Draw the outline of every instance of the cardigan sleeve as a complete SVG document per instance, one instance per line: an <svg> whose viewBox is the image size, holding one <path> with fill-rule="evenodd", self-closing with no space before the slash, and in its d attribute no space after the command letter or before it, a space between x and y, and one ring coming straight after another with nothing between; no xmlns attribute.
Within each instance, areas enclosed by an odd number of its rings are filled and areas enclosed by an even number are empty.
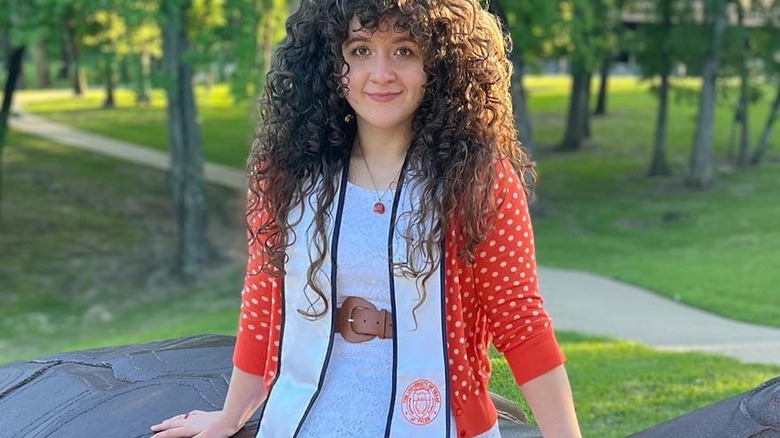
<svg viewBox="0 0 780 438"><path fill-rule="evenodd" d="M554 336L551 320L543 306L543 300L539 292L535 258L533 234L529 211L521 180L516 174L508 160L502 160L497 165L497 176L493 187L497 208L495 225L475 250L475 284L480 305L487 318L488 329L492 336L494 345L505 356L517 383L521 385L563 363L564 357Z"/></svg>
<svg viewBox="0 0 780 438"><path fill-rule="evenodd" d="M243 289L241 296L241 303L233 362L236 367L248 373L258 375L267 375L266 365L270 354L274 353L271 348L272 337L276 321L273 317L279 295L280 283L278 279L262 271L261 267L268 261L264 247L264 240L259 235L258 238L249 240L248 251L248 259ZM260 214L248 217L249 224L251 229L256 229L259 222Z"/></svg>

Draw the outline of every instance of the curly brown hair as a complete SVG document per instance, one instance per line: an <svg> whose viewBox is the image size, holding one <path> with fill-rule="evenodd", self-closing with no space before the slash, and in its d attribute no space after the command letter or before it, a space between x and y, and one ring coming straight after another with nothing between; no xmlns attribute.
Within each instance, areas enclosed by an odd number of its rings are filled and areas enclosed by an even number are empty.
<svg viewBox="0 0 780 438"><path fill-rule="evenodd" d="M520 147L512 113L509 88L512 66L507 55L511 43L494 16L485 11L478 0L302 0L300 8L287 19L285 36L275 53L260 103L261 123L256 131L249 163L249 190L247 210L250 240L263 260L263 271L272 275L284 275L285 250L292 237L288 215L307 195L316 194L313 247L319 252L308 269L308 285L318 296L303 315L316 318L327 313L328 299L314 279L327 255L326 212L336 197L339 172L347 166L356 132L355 123L345 123L352 111L344 96L344 59L341 48L348 35L351 18L356 17L364 28L372 32L388 18L394 19L398 30L409 32L423 50L427 76L424 97L412 120L413 137L406 157L407 172L421 179L420 206L409 220L406 236L425 236L417 239L409 238L404 273L427 280L434 266L436 254L448 226L456 226L462 237L457 256L473 264L475 247L492 227L497 205L491 190L496 176L494 164L498 159L509 159L516 172L524 177L526 194L530 197L535 178L532 163ZM423 254L426 263L415 267L411 253ZM323 300L325 311L313 311L316 301ZM424 286L418 306L425 300Z"/></svg>

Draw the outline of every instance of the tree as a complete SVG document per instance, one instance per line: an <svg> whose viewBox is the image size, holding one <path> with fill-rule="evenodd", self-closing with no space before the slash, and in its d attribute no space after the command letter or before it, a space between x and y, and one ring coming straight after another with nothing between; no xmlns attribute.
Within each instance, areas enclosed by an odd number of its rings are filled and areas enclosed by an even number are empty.
<svg viewBox="0 0 780 438"><path fill-rule="evenodd" d="M736 32L736 40L740 49L737 61L740 81L740 88L736 120L738 121L740 129L740 135L738 152L736 161L739 166L744 166L749 164L750 155L749 154L750 148L749 129L751 96L749 63L752 57L750 39L745 22L746 10L746 5L741 1L735 1L738 18Z"/></svg>
<svg viewBox="0 0 780 438"><path fill-rule="evenodd" d="M144 2L134 2L131 8L131 13L125 16L130 32L128 36L130 56L136 58L132 64L135 68L134 78L136 101L138 105L149 103L151 96L151 77L152 57L160 58L162 54L162 48L161 31L154 18L154 7Z"/></svg>
<svg viewBox="0 0 780 438"><path fill-rule="evenodd" d="M119 13L119 1L107 0L102 0L90 3L87 16L88 30L83 40L85 46L95 48L99 54L100 66L106 92L106 96L102 106L105 109L113 109L116 105L115 99L116 71L119 56L127 52L127 27L123 18Z"/></svg>
<svg viewBox="0 0 780 438"><path fill-rule="evenodd" d="M761 163L768 148L770 138L774 128L774 125L780 112L780 81L777 80L775 96L772 103L769 114L757 146L754 151L753 155L751 157L750 164L757 165Z"/></svg>
<svg viewBox="0 0 780 438"><path fill-rule="evenodd" d="M34 41L33 48L33 56L36 69L36 80L35 84L37 89L44 89L50 87L51 83L49 71L46 39L41 35Z"/></svg>
<svg viewBox="0 0 780 438"><path fill-rule="evenodd" d="M609 25L605 26L605 20L611 20L617 6L614 0L561 0L562 19L568 31L568 40L567 49L572 79L572 83L565 135L558 149L564 151L575 151L580 149L590 130L588 126L590 86L593 71L597 65L614 46L614 36Z"/></svg>
<svg viewBox="0 0 780 438"><path fill-rule="evenodd" d="M84 32L84 14L82 0L37 0L41 3L39 11L47 11L48 16L42 19L56 21L51 27L60 29L64 54L70 79L73 87L74 95L82 97L87 87L87 77L83 65L83 59L81 39Z"/></svg>
<svg viewBox="0 0 780 438"><path fill-rule="evenodd" d="M213 46L223 53L234 63L235 69L230 78L231 95L239 101L256 98L264 86L265 76L270 65L273 47L284 35L284 23L288 13L287 2L283 0L227 0L225 6L226 23L218 29L221 41Z"/></svg>
<svg viewBox="0 0 780 438"><path fill-rule="evenodd" d="M674 4L674 0L659 0L659 5L661 20L660 30L663 35L660 51L659 62L660 77L658 113L657 117L651 166L649 176L664 176L671 174L666 155L666 140L668 128L668 107L669 83L673 60L671 46L673 40L670 36L672 29L672 23Z"/></svg>
<svg viewBox="0 0 780 438"><path fill-rule="evenodd" d="M765 18L763 25L751 37L756 46L763 48L760 52L760 57L765 67L765 77L774 78L775 86L775 96L772 102L769 113L759 140L750 158L750 164L755 165L760 164L768 148L773 129L780 112L780 57L776 49L780 44L780 0L774 0L770 2L759 2L757 9L760 15Z"/></svg>
<svg viewBox="0 0 780 438"><path fill-rule="evenodd" d="M25 51L25 46L16 46L12 50L9 62L8 73L4 90L2 105L0 108L0 212L2 203L2 178L3 174L2 169L3 160L2 157L8 129L8 121L12 108L13 97L17 82L22 69L22 62Z"/></svg>
<svg viewBox="0 0 780 438"><path fill-rule="evenodd" d="M168 0L162 2L160 8L160 25L162 29L163 63L166 76L167 114L168 134L171 163L169 182L179 229L178 246L175 269L186 278L197 273L199 268L208 260L211 250L207 232L207 211L203 171L202 141L197 121L197 111L192 83L193 69L186 59L189 47L188 27L193 9L191 0Z"/></svg>
<svg viewBox="0 0 780 438"><path fill-rule="evenodd" d="M519 2L508 0L495 0L488 3L489 11L498 17L508 32L512 35L513 45L510 55L510 59L513 65L512 84L511 88L515 122L519 132L519 138L524 148L531 153L534 153L533 131L531 119L528 107L528 95L524 82L525 74L529 67L533 68L542 59L552 53L550 49L554 38L553 23L557 20L558 12L556 2Z"/></svg>
<svg viewBox="0 0 780 438"><path fill-rule="evenodd" d="M594 115L602 116L606 115L607 109L608 81L613 59L621 44L625 30L622 23L623 10L628 2L627 0L616 0L613 10L604 2L597 2L597 15L601 17L605 25L610 26L613 37L606 46L604 55L600 65L599 74L600 79L596 107L594 111Z"/></svg>
<svg viewBox="0 0 780 438"><path fill-rule="evenodd" d="M657 89L658 106L649 176L665 176L671 173L666 155L669 97L672 71L675 64L684 60L699 44L699 32L693 22L693 3L689 0L660 0L652 4L639 4L635 6L646 8L636 10L639 16L651 17L650 21L639 26L632 45L644 78L659 78L659 85Z"/></svg>
<svg viewBox="0 0 780 438"><path fill-rule="evenodd" d="M707 47L701 77L702 83L694 138L686 184L693 188L704 188L710 186L713 180L713 169L712 150L717 79L724 32L726 25L727 0L706 0L705 7L705 20L711 27L710 41Z"/></svg>
<svg viewBox="0 0 780 438"><path fill-rule="evenodd" d="M12 109L13 98L22 69L22 64L26 46L21 40L21 38L14 39L14 34L9 32L9 40L10 53L8 63L8 72L6 76L6 81L3 90L3 98L0 107L0 219L2 216L2 203L3 151L6 140L8 128L8 122ZM12 31L21 27L21 22L22 10L27 4L15 4L0 0L0 19L0 23L3 27Z"/></svg>

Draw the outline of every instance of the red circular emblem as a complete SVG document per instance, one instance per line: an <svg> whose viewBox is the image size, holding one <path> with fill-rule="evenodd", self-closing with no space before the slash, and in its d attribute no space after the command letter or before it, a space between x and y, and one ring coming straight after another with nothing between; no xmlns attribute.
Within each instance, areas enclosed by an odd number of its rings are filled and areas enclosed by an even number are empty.
<svg viewBox="0 0 780 438"><path fill-rule="evenodd" d="M438 415L441 409L441 395L438 389L431 381L420 379L411 383L403 393L401 402L403 415L411 424L418 425L425 425L431 423Z"/></svg>

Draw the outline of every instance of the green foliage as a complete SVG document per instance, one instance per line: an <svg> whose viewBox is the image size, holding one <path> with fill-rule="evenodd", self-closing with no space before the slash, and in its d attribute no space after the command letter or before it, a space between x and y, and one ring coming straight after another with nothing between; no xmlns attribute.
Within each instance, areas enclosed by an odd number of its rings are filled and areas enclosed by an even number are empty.
<svg viewBox="0 0 780 438"><path fill-rule="evenodd" d="M270 65L272 48L284 37L284 23L288 15L287 2L283 0L227 0L226 7L226 13L229 19L219 31L223 37L222 47L229 56L223 62L229 60L233 62L235 69L230 78L230 86L233 97L241 102L257 97L265 82L265 76Z"/></svg>
<svg viewBox="0 0 780 438"><path fill-rule="evenodd" d="M650 22L642 23L633 35L629 44L636 55L638 63L645 77L651 77L666 73L671 73L673 66L679 63L691 63L695 58L698 65L698 60L702 55L701 48L705 46L703 38L699 31L699 27L695 22L691 0L658 0L652 9L645 9L640 11L650 17Z"/></svg>
<svg viewBox="0 0 780 438"><path fill-rule="evenodd" d="M559 0L561 22L560 24L561 36L560 55L567 56L572 64L586 71L593 71L599 65L606 55L613 52L617 43L615 29L620 23L620 6L616 0Z"/></svg>
<svg viewBox="0 0 780 438"><path fill-rule="evenodd" d="M530 66L538 66L541 60L550 56L554 53L558 44L558 34L555 26L559 19L559 12L557 2L553 1L521 2L510 0L498 1L506 13L508 22L506 24L512 36L514 51L520 54L523 61Z"/></svg>
<svg viewBox="0 0 780 438"><path fill-rule="evenodd" d="M701 81L687 78L672 78L669 83L670 92L672 97L677 104L695 107L698 103L700 95ZM732 108L740 92L740 85L735 80L725 79L718 82L716 88L716 105L724 107ZM748 84L748 102L752 105L765 101L770 93L767 84L762 81L758 80ZM652 95L657 97L660 85L657 80L648 80L649 86L648 90Z"/></svg>

